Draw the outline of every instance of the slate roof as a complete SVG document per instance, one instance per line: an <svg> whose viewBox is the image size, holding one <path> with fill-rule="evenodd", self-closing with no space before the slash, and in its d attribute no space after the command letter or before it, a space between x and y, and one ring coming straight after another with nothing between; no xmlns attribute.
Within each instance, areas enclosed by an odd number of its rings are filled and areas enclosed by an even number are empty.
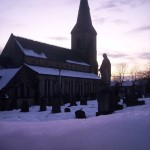
<svg viewBox="0 0 150 150"><path fill-rule="evenodd" d="M69 49L56 46L47 44L45 43L40 42L29 39L27 39L22 37L14 36L13 34L13 36L15 39L18 45L22 47L24 49L32 51L38 54L43 54L47 57L45 58L56 60L63 61L67 60L71 60L80 62L84 62L83 61L78 53L74 50Z"/></svg>
<svg viewBox="0 0 150 150"><path fill-rule="evenodd" d="M1 90L7 86L8 84L19 71L23 66L27 66L29 68L33 71L39 74L46 75L50 75L59 76L59 69L49 68L45 67L33 66L25 64L24 65L18 68L1 69L0 67L0 90ZM62 69L61 72L61 76L65 77L69 77L80 78L89 79L100 80L100 77L93 73L88 73L84 72L74 71L66 70Z"/></svg>
<svg viewBox="0 0 150 150"><path fill-rule="evenodd" d="M61 69L61 76L66 77L82 78L87 79L91 79L100 80L101 78L95 74L94 73L90 73L75 71ZM52 75L59 76L59 69L50 68L44 67L34 66L25 64L25 66L29 67L31 69L37 73L39 74L48 75Z"/></svg>
<svg viewBox="0 0 150 150"><path fill-rule="evenodd" d="M0 69L0 90L2 90L2 88L3 88L9 83L12 78L16 75L20 68L13 68L9 69Z"/></svg>

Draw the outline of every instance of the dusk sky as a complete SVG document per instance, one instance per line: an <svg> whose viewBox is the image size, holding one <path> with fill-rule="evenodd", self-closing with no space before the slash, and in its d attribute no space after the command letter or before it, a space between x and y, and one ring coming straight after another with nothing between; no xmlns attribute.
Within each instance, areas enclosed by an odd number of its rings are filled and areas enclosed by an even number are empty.
<svg viewBox="0 0 150 150"><path fill-rule="evenodd" d="M97 44L98 62L101 66L102 56L103 53L107 53L110 60L113 66L118 63L127 63L132 65L135 64L143 67L146 63L150 62L150 0L88 0L92 19L93 25L96 30L98 34L97 39ZM0 52L2 51L11 33L15 34L14 35L23 37L50 44L68 48L71 48L71 37L70 33L76 22L79 6L80 0L0 0Z"/></svg>

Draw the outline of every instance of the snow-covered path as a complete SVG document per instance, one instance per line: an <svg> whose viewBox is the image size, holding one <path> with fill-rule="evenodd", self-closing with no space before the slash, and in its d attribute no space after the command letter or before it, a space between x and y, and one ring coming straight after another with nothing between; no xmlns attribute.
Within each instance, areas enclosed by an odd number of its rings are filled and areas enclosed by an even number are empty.
<svg viewBox="0 0 150 150"><path fill-rule="evenodd" d="M27 121L19 120L17 121L15 117L9 118L8 120L1 117L0 115L0 150L62 150L122 150L150 150L150 99L146 99L146 105L126 108L120 111L116 111L113 115L105 115L97 117L92 116L92 110L89 114L89 118L80 120L81 119L74 119L71 114L72 119L67 118L63 120L53 119L53 121L38 121L36 117L35 121ZM8 112L1 112L5 117L8 115ZM93 107L90 106L89 108L94 108L94 100L92 104ZM83 110L88 111L87 105ZM26 114L28 114L30 118L30 112ZM41 118L40 114L38 118ZM32 120L34 117L32 115ZM6 113L7 115L4 115Z"/></svg>

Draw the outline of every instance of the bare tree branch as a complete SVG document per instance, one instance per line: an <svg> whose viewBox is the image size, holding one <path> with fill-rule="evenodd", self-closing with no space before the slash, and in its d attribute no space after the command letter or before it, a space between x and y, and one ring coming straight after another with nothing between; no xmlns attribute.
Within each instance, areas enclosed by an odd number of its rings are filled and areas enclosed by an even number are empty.
<svg viewBox="0 0 150 150"><path fill-rule="evenodd" d="M128 68L127 64L123 63L120 64L119 63L116 67L116 71L117 69L116 73L116 77L114 78L120 83L121 87L124 80L125 76L125 75L127 72L126 73L127 69L127 66Z"/></svg>

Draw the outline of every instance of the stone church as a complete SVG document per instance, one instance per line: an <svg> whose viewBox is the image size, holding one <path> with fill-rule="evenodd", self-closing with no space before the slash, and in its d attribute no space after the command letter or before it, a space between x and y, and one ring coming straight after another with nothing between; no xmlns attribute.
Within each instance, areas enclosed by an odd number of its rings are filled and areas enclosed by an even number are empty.
<svg viewBox="0 0 150 150"><path fill-rule="evenodd" d="M78 13L77 21L71 32L71 49L68 49L44 43L21 37L16 36L11 34L0 56L0 97L16 98L19 104L23 99L27 99L31 104L38 104L41 97L46 99L48 103L51 103L51 100L60 94L64 104L72 99L78 100L83 97L89 98L91 99L96 97L97 91L100 85L100 77L96 74L98 74L97 51L96 41L97 33L92 24L90 12L88 2L87 0L81 0Z"/></svg>

